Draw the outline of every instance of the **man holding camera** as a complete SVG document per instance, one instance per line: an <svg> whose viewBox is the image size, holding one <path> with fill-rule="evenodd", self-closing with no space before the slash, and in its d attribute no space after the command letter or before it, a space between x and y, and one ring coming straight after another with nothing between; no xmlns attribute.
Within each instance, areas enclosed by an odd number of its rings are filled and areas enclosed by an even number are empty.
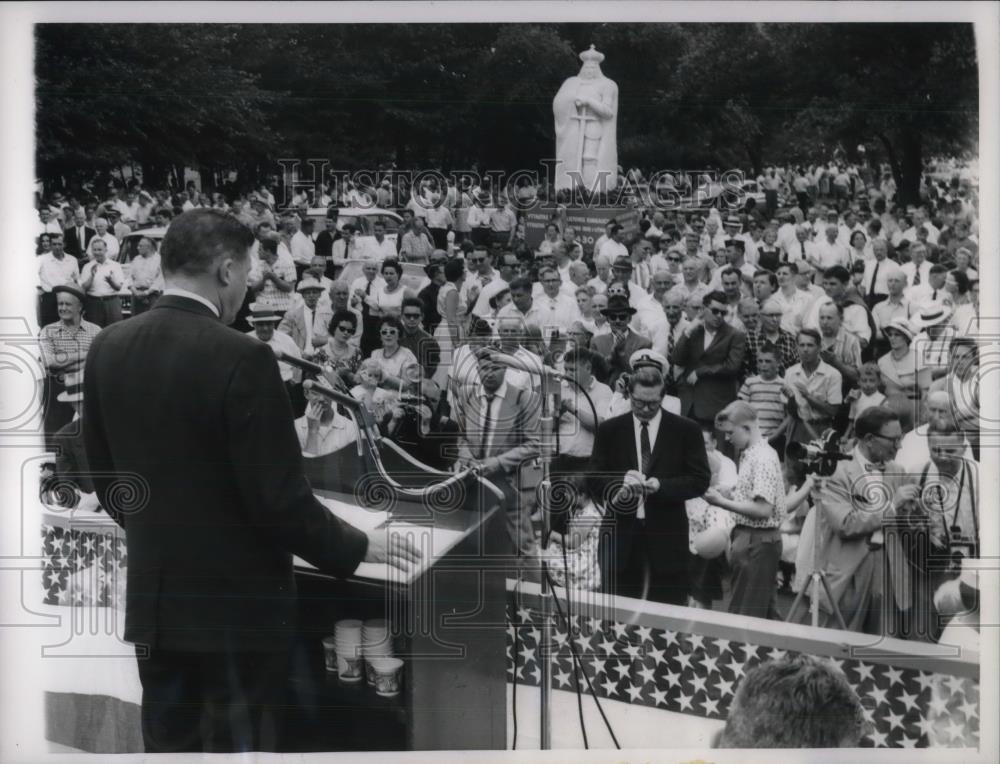
<svg viewBox="0 0 1000 764"><path fill-rule="evenodd" d="M885 407L871 407L860 414L855 423L857 444L849 459L840 462L832 476L818 478L812 492L820 525L816 567L825 569L831 593L848 629L871 634L904 637L912 631L915 599L913 569L899 532L884 533L885 526L898 526L911 515L919 493L919 487L908 480L894 459L903 435L898 415ZM839 623L825 596L820 603L820 627L835 628Z"/></svg>

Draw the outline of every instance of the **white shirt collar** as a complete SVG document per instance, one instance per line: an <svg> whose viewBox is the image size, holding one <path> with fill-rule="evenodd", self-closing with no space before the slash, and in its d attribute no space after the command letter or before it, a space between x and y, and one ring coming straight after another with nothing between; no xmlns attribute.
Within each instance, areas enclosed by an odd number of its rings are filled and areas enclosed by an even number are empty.
<svg viewBox="0 0 1000 764"><path fill-rule="evenodd" d="M174 287L163 290L163 296L179 296L194 300L201 303L209 308L217 318L221 318L220 312L216 306L204 297L193 292L183 289Z"/></svg>
<svg viewBox="0 0 1000 764"><path fill-rule="evenodd" d="M648 423L650 431L656 430L659 426L662 418L662 414L663 410L661 406L653 418ZM640 429L643 423L633 414L633 420L635 428Z"/></svg>
<svg viewBox="0 0 1000 764"><path fill-rule="evenodd" d="M494 400L503 398L506 396L507 388L507 381L505 379L493 394ZM486 388L481 388L479 396L485 399L489 395L485 389Z"/></svg>

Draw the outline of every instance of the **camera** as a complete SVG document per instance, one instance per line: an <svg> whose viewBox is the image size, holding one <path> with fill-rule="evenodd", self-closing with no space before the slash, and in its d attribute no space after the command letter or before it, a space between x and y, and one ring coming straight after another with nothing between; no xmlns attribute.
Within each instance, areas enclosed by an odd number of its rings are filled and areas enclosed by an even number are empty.
<svg viewBox="0 0 1000 764"><path fill-rule="evenodd" d="M960 567L962 558L974 558L978 557L977 544L976 539L970 536L963 534L961 526L953 525L949 527L948 542L948 550L953 563Z"/></svg>
<svg viewBox="0 0 1000 764"><path fill-rule="evenodd" d="M819 438L805 444L793 442L788 445L787 452L788 456L799 461L803 464L806 474L815 474L821 477L827 477L833 475L838 461L850 460L851 456L840 451L838 434L832 427L823 432Z"/></svg>

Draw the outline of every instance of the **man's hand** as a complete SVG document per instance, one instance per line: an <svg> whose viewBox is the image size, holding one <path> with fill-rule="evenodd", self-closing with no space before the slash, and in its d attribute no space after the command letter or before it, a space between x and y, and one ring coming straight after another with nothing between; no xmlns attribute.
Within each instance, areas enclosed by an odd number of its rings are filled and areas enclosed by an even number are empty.
<svg viewBox="0 0 1000 764"><path fill-rule="evenodd" d="M914 484L906 484L897 489L893 500L894 506L898 508L905 503L913 502L914 503L918 501L920 494L920 489L918 485Z"/></svg>
<svg viewBox="0 0 1000 764"><path fill-rule="evenodd" d="M383 527L368 532L368 546L364 561L371 563L387 563L407 573L410 569L411 564L418 564L422 558L422 554L407 537L398 534L387 528Z"/></svg>
<svg viewBox="0 0 1000 764"><path fill-rule="evenodd" d="M305 412L307 427L311 429L318 428L320 424L324 409L323 404L316 400L308 401Z"/></svg>

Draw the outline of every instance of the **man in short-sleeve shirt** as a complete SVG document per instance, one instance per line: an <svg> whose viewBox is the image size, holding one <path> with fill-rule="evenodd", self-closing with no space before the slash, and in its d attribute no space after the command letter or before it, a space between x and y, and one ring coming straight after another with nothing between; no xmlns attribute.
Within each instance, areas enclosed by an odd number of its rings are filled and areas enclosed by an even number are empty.
<svg viewBox="0 0 1000 764"><path fill-rule="evenodd" d="M785 512L784 486L778 454L766 441L760 431L756 412L750 404L736 400L720 412L716 419L716 427L741 452L737 483L730 499L711 487L703 497L710 504L728 510L736 515L736 525L732 533L730 562L733 572L729 613L766 618L776 618L775 596L776 580L782 548L780 528Z"/></svg>

